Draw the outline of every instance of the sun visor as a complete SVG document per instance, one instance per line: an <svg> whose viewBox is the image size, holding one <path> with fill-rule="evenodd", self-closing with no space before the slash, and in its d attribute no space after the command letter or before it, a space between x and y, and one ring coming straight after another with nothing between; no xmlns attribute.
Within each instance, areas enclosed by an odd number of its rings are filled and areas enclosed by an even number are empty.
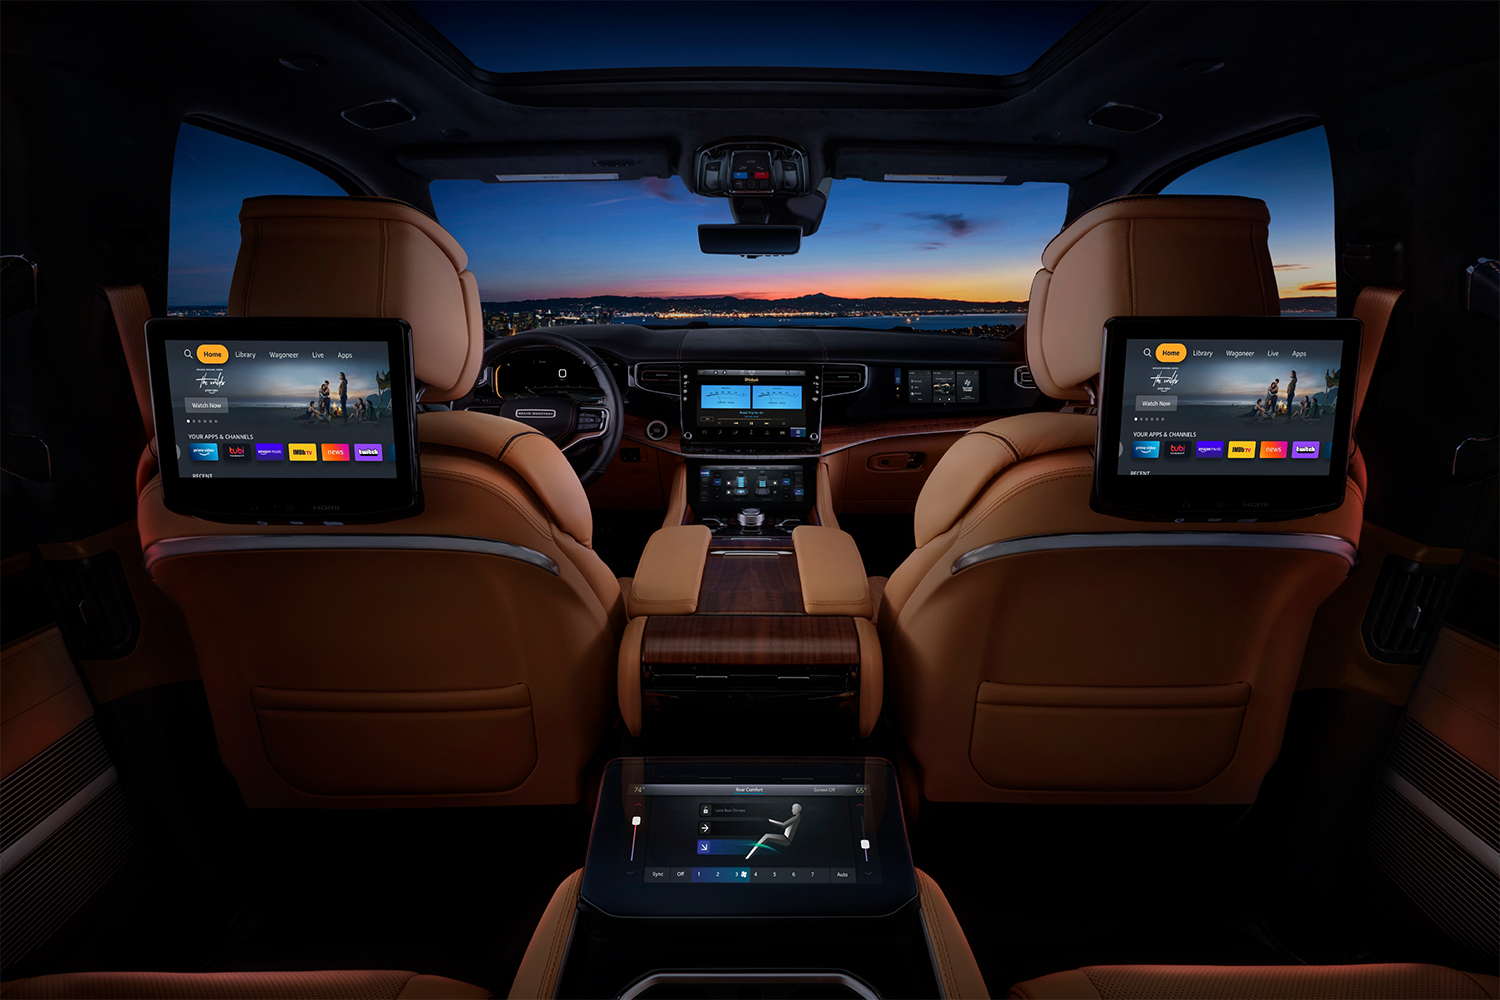
<svg viewBox="0 0 1500 1000"><path fill-rule="evenodd" d="M544 143L489 145L460 145L411 147L397 152L397 160L403 166L431 180L448 179L478 179L490 183L509 181L582 180L635 180L645 177L671 177L670 149L664 144L645 142L607 143Z"/></svg>
<svg viewBox="0 0 1500 1000"><path fill-rule="evenodd" d="M1109 153L1103 149L988 145L885 144L852 143L835 146L831 160L835 179L857 178L869 181L881 181L1018 184L1029 181L1073 183L1106 166Z"/></svg>

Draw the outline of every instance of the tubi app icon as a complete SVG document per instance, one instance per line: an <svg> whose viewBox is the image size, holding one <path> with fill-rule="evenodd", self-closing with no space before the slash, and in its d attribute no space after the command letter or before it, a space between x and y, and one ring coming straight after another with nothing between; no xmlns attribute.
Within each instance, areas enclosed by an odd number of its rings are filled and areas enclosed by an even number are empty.
<svg viewBox="0 0 1500 1000"><path fill-rule="evenodd" d="M1260 453L1259 457L1263 459L1281 459L1286 458L1288 453L1287 442L1271 441L1263 441L1260 446Z"/></svg>
<svg viewBox="0 0 1500 1000"><path fill-rule="evenodd" d="M248 445L236 443L226 443L224 446L224 458L227 460L248 460L250 457L250 450Z"/></svg>
<svg viewBox="0 0 1500 1000"><path fill-rule="evenodd" d="M317 460L317 446L311 443L292 443L287 445L290 461L299 462L313 462Z"/></svg>
<svg viewBox="0 0 1500 1000"><path fill-rule="evenodd" d="M1160 454L1160 441L1135 441L1132 445L1132 457L1136 459L1157 459Z"/></svg>
<svg viewBox="0 0 1500 1000"><path fill-rule="evenodd" d="M1196 441L1196 457L1200 459L1214 459L1223 458L1225 454L1225 446L1223 441Z"/></svg>
<svg viewBox="0 0 1500 1000"><path fill-rule="evenodd" d="M383 447L380 443L370 444L356 444L354 446L354 461L359 462L383 462Z"/></svg>
<svg viewBox="0 0 1500 1000"><path fill-rule="evenodd" d="M190 460L195 461L219 461L218 443L191 443L190 448Z"/></svg>
<svg viewBox="0 0 1500 1000"><path fill-rule="evenodd" d="M279 443L257 443L255 447L255 456L258 461L285 461L285 447Z"/></svg>
<svg viewBox="0 0 1500 1000"><path fill-rule="evenodd" d="M347 462L350 458L349 445L345 443L324 443L321 447L322 458L323 462Z"/></svg>
<svg viewBox="0 0 1500 1000"><path fill-rule="evenodd" d="M1317 459L1320 454L1320 441L1296 441L1292 443L1291 458L1298 459Z"/></svg>
<svg viewBox="0 0 1500 1000"><path fill-rule="evenodd" d="M1229 441L1227 445L1227 457L1231 459L1253 459L1256 454L1256 441Z"/></svg>
<svg viewBox="0 0 1500 1000"><path fill-rule="evenodd" d="M1167 455L1170 457L1187 457L1189 454L1189 446L1188 442L1169 442L1167 448Z"/></svg>

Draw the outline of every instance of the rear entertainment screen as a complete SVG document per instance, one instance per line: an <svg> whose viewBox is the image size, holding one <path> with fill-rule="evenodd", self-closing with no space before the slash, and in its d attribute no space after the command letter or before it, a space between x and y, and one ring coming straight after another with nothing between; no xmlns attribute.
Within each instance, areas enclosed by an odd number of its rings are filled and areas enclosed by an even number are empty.
<svg viewBox="0 0 1500 1000"><path fill-rule="evenodd" d="M225 344L202 344L196 338L165 341L166 390L169 394L179 476L194 478L397 478L389 348L381 341L296 341L238 340Z"/></svg>
<svg viewBox="0 0 1500 1000"><path fill-rule="evenodd" d="M417 500L409 328L401 320L368 320L218 318L151 320L147 327L153 403L165 504L172 510L220 520L340 521L411 513Z"/></svg>
<svg viewBox="0 0 1500 1000"><path fill-rule="evenodd" d="M1341 389L1345 381L1352 392L1358 362L1359 322L1351 320L1256 318L1112 319L1107 325L1097 481L1100 495L1114 506L1162 516L1193 515L1286 517L1330 509L1341 501L1348 454L1350 397Z"/></svg>

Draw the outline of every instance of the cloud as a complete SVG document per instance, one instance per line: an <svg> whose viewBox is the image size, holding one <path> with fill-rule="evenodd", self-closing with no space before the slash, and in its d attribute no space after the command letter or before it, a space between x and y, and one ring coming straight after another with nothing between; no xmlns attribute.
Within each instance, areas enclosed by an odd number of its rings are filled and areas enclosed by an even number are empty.
<svg viewBox="0 0 1500 1000"><path fill-rule="evenodd" d="M1304 270L1309 269L1309 265L1295 264L1273 264L1273 270Z"/></svg>
<svg viewBox="0 0 1500 1000"><path fill-rule="evenodd" d="M1337 292L1337 283L1334 281L1317 282L1305 283L1298 286L1296 290L1303 293L1332 292Z"/></svg>
<svg viewBox="0 0 1500 1000"><path fill-rule="evenodd" d="M907 212L907 216L923 221L933 223L951 237L960 238L971 235L980 228L980 224L966 218L963 213L925 213Z"/></svg>
<svg viewBox="0 0 1500 1000"><path fill-rule="evenodd" d="M916 249L927 251L940 249L947 245L945 241L932 241L925 243L919 244Z"/></svg>

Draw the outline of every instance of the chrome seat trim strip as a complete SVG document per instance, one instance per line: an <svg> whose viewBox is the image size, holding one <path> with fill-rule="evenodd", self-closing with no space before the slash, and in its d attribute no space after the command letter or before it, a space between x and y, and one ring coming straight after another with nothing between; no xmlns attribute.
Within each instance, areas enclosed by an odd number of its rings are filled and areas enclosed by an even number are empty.
<svg viewBox="0 0 1500 1000"><path fill-rule="evenodd" d="M951 573L956 574L980 564L1002 557L1032 552L1116 548L1234 548L1313 551L1334 555L1343 559L1352 567L1357 562L1357 548L1347 540L1331 535L1304 533L1251 533L1212 531L1088 533L1030 536L997 542L977 548L961 556L952 564Z"/></svg>

